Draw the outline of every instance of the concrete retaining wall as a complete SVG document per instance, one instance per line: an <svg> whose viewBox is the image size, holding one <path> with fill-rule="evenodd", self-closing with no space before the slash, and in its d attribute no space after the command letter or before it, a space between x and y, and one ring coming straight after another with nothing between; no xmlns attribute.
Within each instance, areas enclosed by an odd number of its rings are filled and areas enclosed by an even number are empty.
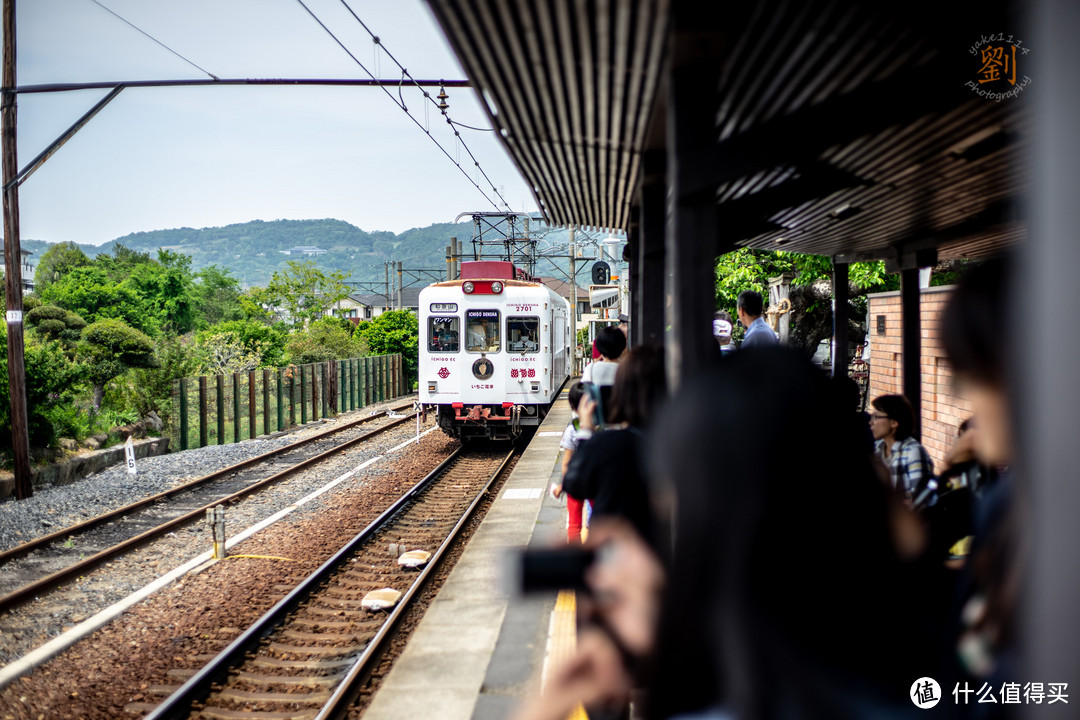
<svg viewBox="0 0 1080 720"><path fill-rule="evenodd" d="M67 484L86 476L125 462L124 445L120 445L72 457L58 463L32 470L32 482L34 489ZM169 437L161 437L133 441L136 459L161 455L168 453ZM9 477L0 478L0 499L6 498L14 494L14 479Z"/></svg>

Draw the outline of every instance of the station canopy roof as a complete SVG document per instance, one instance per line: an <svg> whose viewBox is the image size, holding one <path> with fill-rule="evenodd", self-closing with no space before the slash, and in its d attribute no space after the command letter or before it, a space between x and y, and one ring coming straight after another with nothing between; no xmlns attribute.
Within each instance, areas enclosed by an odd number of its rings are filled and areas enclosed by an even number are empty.
<svg viewBox="0 0 1080 720"><path fill-rule="evenodd" d="M1000 1L950 3L947 13L931 2L877 3L846 0L769 0L751 3L706 3L663 0L554 0L534 3L517 0L428 0L485 105L490 118L550 223L627 231L635 224L647 156L660 154L659 173L680 201L707 193L716 199L720 251L740 246L817 253L847 260L894 258L930 249L943 259L996 255L1025 236L1018 200L1029 176L1020 162L1030 130L1030 59L1011 8ZM710 142L673 154L673 134L705 123ZM1000 101L978 93L1016 91Z"/></svg>

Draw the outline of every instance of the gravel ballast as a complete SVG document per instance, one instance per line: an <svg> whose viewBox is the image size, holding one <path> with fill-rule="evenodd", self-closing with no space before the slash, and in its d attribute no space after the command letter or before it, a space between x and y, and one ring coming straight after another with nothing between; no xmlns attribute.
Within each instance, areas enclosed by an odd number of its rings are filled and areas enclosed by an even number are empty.
<svg viewBox="0 0 1080 720"><path fill-rule="evenodd" d="M0 616L0 665L12 661L212 547L207 524L199 522L187 526L96 570L92 574ZM153 472L158 478L153 488L131 483L124 467L111 469L68 486L47 489L29 500L0 504L0 524L14 535L21 526L8 520L16 507L22 523L33 524L35 537L62 528L111 508L160 492L197 476L290 443L307 434L323 432L331 422L301 430L287 438L249 441L233 446L210 447L154 458ZM416 436L415 424L408 422L242 501L228 506L226 532L229 537L267 518L346 472ZM384 460L364 470L357 483L392 471ZM360 412L336 418L341 423L358 418ZM63 510L55 510L51 503L56 496ZM137 480L143 477L144 467L140 462ZM322 502L311 503L312 511ZM42 520L55 526L42 526Z"/></svg>
<svg viewBox="0 0 1080 720"><path fill-rule="evenodd" d="M165 491L208 473L291 444L312 434L322 432L338 424L403 404L401 399L341 415L333 419L311 423L278 437L250 440L233 444L210 446L139 460L137 464L138 473L132 476L122 463L69 484L37 489L31 498L23 500L8 499L0 502L0 551L82 522L108 511Z"/></svg>

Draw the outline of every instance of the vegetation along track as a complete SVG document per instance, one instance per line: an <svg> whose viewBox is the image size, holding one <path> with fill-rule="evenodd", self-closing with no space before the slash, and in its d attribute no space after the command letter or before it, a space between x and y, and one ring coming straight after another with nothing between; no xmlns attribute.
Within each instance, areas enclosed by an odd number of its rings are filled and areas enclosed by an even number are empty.
<svg viewBox="0 0 1080 720"><path fill-rule="evenodd" d="M284 718L343 717L396 623L493 483L499 478L519 450L479 446L459 450L418 483L203 668L176 668L168 673L171 678L188 680L180 687L153 688L160 694L170 693L162 704L132 703L125 709L134 714L150 711L147 720L184 717L223 718L267 717ZM390 613L363 609L362 602L368 592L389 587L404 594ZM429 551L433 555L424 567L412 570L399 564L397 548Z"/></svg>
<svg viewBox="0 0 1080 720"><path fill-rule="evenodd" d="M0 613L88 572L99 565L182 524L201 519L207 508L234 500L267 487L334 454L399 425L416 416L408 415L366 432L362 425L387 416L389 410L361 418L206 475L174 488L15 547L0 553ZM16 567L7 567L20 558L26 558ZM412 408L410 404L394 408L390 411ZM267 475L268 468L276 471Z"/></svg>

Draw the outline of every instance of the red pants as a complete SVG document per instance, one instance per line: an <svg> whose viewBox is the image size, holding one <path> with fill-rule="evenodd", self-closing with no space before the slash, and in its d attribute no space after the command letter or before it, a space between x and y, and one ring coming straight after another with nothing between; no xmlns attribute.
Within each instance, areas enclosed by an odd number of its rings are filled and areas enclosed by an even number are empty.
<svg viewBox="0 0 1080 720"><path fill-rule="evenodd" d="M583 523L583 519L585 508L585 501L577 499L566 492L568 520L567 527L567 541L572 544L581 542L581 534Z"/></svg>

